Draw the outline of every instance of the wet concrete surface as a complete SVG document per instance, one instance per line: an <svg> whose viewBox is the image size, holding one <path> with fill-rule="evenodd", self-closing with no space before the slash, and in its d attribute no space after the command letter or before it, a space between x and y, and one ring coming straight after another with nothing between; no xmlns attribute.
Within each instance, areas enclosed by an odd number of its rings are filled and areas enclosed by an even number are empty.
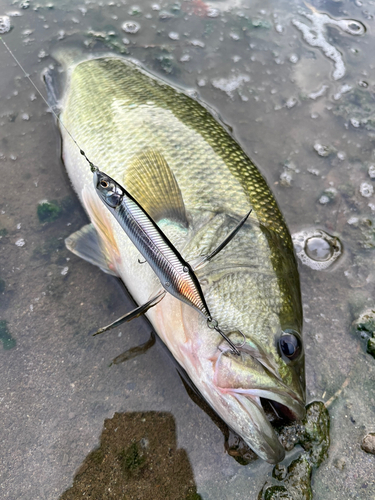
<svg viewBox="0 0 375 500"><path fill-rule="evenodd" d="M13 29L3 37L42 92L41 72L55 63L51 55L58 47L71 46L88 53L115 50L137 59L164 79L195 92L203 101L216 109L269 182L292 233L318 228L340 239L344 253L331 267L320 271L300 264L305 320L304 329L308 400L322 399L327 405L331 419L331 444L328 457L313 475L313 499L374 498L374 456L360 449L363 437L374 431L375 395L375 360L366 350L366 341L351 325L367 308L374 308L375 197L373 192L375 155L373 122L375 78L372 56L374 49L374 6L360 2L317 2L309 6L302 2L260 2L253 4L197 1L177 3L138 2L138 7L128 3L28 2L0 3L0 15L9 15ZM143 355L116 366L108 366L117 354L149 340L150 325L142 318L100 338L92 338L91 333L134 307L120 283L66 251L63 240L88 222L66 176L60 157L60 139L50 111L3 47L0 51L0 163L2 186L0 198L0 321L1 417L0 488L2 499L57 499L72 485L77 470L99 443L104 421L120 413L159 412L173 416L176 428L177 447L189 462L192 470L185 473L203 499L256 499L273 467L258 460L243 467L225 452L223 433L188 396L172 361L159 341ZM345 72L337 79L335 62L326 56L322 47L309 44L298 26L322 19L322 12L337 20L355 19L366 27L365 34L350 34L333 25L321 24L321 36L340 53ZM37 207L45 200L61 208L55 220L40 220ZM137 22L141 28L135 34L124 31L123 22Z"/></svg>

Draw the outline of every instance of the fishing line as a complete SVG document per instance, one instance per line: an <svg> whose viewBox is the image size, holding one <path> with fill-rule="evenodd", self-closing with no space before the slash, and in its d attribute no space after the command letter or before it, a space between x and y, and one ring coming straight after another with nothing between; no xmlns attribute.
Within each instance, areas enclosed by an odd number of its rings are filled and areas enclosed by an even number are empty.
<svg viewBox="0 0 375 500"><path fill-rule="evenodd" d="M92 172L98 171L100 169L92 163L88 158L77 142L62 121L42 94L32 80L29 75L25 70L14 54L6 43L0 35L1 41L9 53L22 71L26 77L42 99L61 126L62 126L80 151L81 155L86 159L90 166Z"/></svg>

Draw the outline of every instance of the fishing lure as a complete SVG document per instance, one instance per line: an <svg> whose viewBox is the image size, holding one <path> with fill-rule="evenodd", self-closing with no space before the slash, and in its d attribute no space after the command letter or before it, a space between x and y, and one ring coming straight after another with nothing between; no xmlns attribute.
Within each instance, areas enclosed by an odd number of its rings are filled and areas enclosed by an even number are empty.
<svg viewBox="0 0 375 500"><path fill-rule="evenodd" d="M159 292L145 304L127 314L115 322L99 330L96 334L102 333L118 325L142 314L162 300L167 292L197 310L206 318L209 328L214 329L223 336L235 353L239 354L238 349L219 327L217 322L212 318L199 282L191 265L185 261L179 252L148 214L128 191L113 179L93 166L94 182L94 187L100 198L119 223L122 228L158 277L164 290ZM234 237L246 221L250 214L251 210L217 248L199 262L196 267L201 267L208 262L224 248Z"/></svg>

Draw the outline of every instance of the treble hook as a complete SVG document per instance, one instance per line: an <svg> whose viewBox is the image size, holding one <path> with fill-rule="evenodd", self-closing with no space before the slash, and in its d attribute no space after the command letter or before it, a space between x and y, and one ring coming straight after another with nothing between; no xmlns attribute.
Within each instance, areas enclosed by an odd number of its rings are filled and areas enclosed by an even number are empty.
<svg viewBox="0 0 375 500"><path fill-rule="evenodd" d="M214 330L218 332L230 346L232 350L233 353L239 356L240 354L238 348L240 348L244 346L246 342L246 338L242 331L238 330L235 331L237 331L242 335L244 340L243 341L241 345L237 346L232 342L229 338L219 327L218 322L210 317L210 318L207 319L207 325L209 328Z"/></svg>

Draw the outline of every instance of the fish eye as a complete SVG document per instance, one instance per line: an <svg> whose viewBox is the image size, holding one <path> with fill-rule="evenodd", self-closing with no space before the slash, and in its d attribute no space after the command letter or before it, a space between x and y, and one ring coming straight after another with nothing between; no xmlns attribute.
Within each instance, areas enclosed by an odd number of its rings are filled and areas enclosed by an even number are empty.
<svg viewBox="0 0 375 500"><path fill-rule="evenodd" d="M108 182L103 179L100 180L100 185L104 188L108 188L109 184Z"/></svg>
<svg viewBox="0 0 375 500"><path fill-rule="evenodd" d="M292 361L298 358L302 351L302 344L300 339L298 335L292 330L284 330L279 340L279 347L281 354L287 358L288 360Z"/></svg>

